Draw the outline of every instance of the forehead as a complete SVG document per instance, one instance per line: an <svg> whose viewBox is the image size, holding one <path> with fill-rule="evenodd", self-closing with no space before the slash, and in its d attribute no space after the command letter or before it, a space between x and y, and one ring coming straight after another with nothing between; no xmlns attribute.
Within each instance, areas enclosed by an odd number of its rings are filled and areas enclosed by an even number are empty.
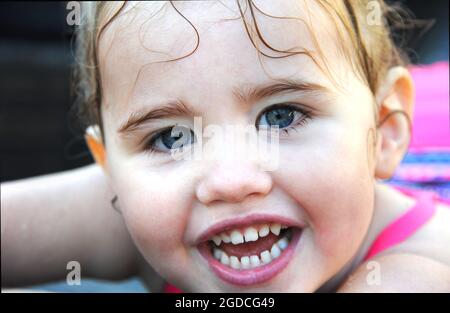
<svg viewBox="0 0 450 313"><path fill-rule="evenodd" d="M174 1L173 6L167 2L147 2L127 4L122 14L106 28L99 43L99 59L105 98L107 103L136 103L144 98L161 99L180 97L194 101L205 102L229 93L237 86L260 84L276 78L300 78L330 87L329 79L308 56L298 55L285 58L278 57L287 55L268 49L254 33L254 44L249 38L248 32L255 33L254 25L245 26L236 1ZM255 5L253 11L261 36L271 46L280 50L309 51L321 62L314 39L329 37L333 26L322 10L313 2L293 1L254 1ZM321 40L320 47L327 60L337 60L335 40ZM250 7L242 2L241 8L248 22L252 19ZM256 44L261 52L277 58L271 58L260 55L254 45ZM166 61L186 56L190 56L171 62ZM314 26L311 19L321 27ZM282 17L277 19L266 15ZM129 106L121 105L124 109Z"/></svg>

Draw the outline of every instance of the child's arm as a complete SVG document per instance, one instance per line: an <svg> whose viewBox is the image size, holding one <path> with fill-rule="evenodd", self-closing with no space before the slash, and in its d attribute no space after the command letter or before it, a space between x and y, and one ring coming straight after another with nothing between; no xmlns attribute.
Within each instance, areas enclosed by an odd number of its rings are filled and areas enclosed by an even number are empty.
<svg viewBox="0 0 450 313"><path fill-rule="evenodd" d="M95 277L109 279L121 279L136 274L138 270L138 253L126 229L121 215L111 207L110 200L113 196L107 185L106 180L100 168L92 165L80 169L1 184L1 257L2 287L26 285L52 280L64 279L69 271L66 267L69 261L78 261L81 266L81 277Z"/></svg>
<svg viewBox="0 0 450 313"><path fill-rule="evenodd" d="M450 292L450 267L447 265L426 257L412 254L393 254L378 257L373 260L364 263L356 269L347 281L341 287L337 292L446 292ZM372 263L367 266L368 262L377 262Z"/></svg>

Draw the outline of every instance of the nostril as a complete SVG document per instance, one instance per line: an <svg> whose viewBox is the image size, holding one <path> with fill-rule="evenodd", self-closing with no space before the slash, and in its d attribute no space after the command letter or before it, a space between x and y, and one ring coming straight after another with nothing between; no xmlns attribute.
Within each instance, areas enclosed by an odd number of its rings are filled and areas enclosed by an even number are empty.
<svg viewBox="0 0 450 313"><path fill-rule="evenodd" d="M215 176L207 178L199 184L196 190L196 195L199 201L207 205L215 201L223 201L233 203L241 202L249 196L259 196L268 194L272 188L272 179L268 173L259 171L257 172L241 173L233 176L229 175Z"/></svg>
<svg viewBox="0 0 450 313"><path fill-rule="evenodd" d="M230 203L237 203L241 202L245 199L250 196L256 196L262 194L258 192L246 192L244 187L241 188L234 190L224 190L223 188L214 190L199 189L197 193L197 197L199 200L201 202L208 205L214 202L218 201L222 201Z"/></svg>

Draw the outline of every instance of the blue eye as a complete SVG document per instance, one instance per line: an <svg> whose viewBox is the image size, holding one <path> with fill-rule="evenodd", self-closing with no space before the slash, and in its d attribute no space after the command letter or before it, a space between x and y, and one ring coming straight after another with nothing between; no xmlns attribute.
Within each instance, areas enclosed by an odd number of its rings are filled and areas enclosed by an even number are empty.
<svg viewBox="0 0 450 313"><path fill-rule="evenodd" d="M146 148L150 150L162 152L167 152L178 149L182 149L194 143L195 143L195 136L194 132L190 129L186 127L179 126L175 126L161 131L152 137L149 141Z"/></svg>
<svg viewBox="0 0 450 313"><path fill-rule="evenodd" d="M278 127L280 130L288 128L297 126L306 122L310 117L308 111L297 108L291 105L282 105L278 104L270 107L261 114L257 120L257 127L264 126L269 127Z"/></svg>

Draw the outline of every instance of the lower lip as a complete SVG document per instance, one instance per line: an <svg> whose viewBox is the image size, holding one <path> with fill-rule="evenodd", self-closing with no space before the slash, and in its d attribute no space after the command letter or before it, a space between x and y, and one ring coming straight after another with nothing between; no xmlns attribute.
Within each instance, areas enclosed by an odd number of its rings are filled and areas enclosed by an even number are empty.
<svg viewBox="0 0 450 313"><path fill-rule="evenodd" d="M253 269L243 270L236 270L223 264L212 256L209 245L207 242L201 244L198 248L200 253L207 261L209 266L218 277L229 283L240 286L248 286L263 283L273 278L287 266L294 255L294 251L301 236L303 230L295 229L292 234L292 237L287 248L283 251L281 255L270 263Z"/></svg>

